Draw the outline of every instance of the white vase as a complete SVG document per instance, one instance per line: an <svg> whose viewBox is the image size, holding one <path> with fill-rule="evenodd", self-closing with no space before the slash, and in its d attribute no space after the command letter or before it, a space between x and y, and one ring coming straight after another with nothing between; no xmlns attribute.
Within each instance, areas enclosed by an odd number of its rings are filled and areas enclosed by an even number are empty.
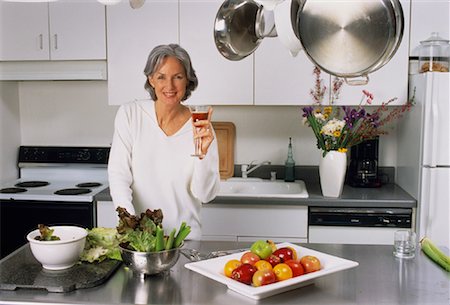
<svg viewBox="0 0 450 305"><path fill-rule="evenodd" d="M321 158L319 164L319 171L320 181L323 197L331 197L338 198L342 193L346 173L347 165L347 157L346 153L342 152L334 151L329 151L325 156L321 155Z"/></svg>

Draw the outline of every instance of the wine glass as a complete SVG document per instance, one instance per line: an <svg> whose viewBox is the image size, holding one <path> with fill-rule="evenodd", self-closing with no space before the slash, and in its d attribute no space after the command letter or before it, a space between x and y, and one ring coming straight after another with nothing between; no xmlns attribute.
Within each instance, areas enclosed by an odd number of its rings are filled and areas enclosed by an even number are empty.
<svg viewBox="0 0 450 305"><path fill-rule="evenodd" d="M190 105L189 108L191 112L192 120L194 122L201 120L207 120L208 118L208 114L210 106L208 105ZM199 157L203 157L203 155L201 149L202 143L202 139L200 138L194 138L195 153L190 156ZM199 132L201 128L197 127L198 128L194 128L194 135Z"/></svg>

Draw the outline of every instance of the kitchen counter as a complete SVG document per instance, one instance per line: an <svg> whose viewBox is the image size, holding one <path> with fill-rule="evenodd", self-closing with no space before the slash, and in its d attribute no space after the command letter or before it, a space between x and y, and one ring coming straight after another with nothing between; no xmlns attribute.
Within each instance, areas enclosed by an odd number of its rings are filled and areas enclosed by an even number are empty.
<svg viewBox="0 0 450 305"><path fill-rule="evenodd" d="M0 291L0 304L166 304L287 304L421 304L449 304L450 300L449 290L450 282L450 275L433 263L419 249L415 258L410 260L399 260L392 255L392 246L368 245L339 245L307 244L306 247L337 256L359 262L359 267L339 272L316 279L314 284L257 301L253 300L229 290L224 285L185 268L184 264L189 262L183 255L169 273L163 276L151 276L142 281L129 270L121 266L106 283L96 287L79 290L68 293L49 293L45 291L26 289L14 291ZM250 243L222 242L207 242L187 241L185 247L199 249L204 252L248 247Z"/></svg>
<svg viewBox="0 0 450 305"><path fill-rule="evenodd" d="M235 198L218 196L207 204L247 204L270 205L291 205L341 207L378 207L415 208L418 201L397 185L392 183L384 185L378 188L355 188L345 184L341 197L337 198L327 198L322 196L319 182L312 182L305 180L306 187L309 195L309 198L273 198L243 197ZM96 201L112 201L108 188L96 196Z"/></svg>

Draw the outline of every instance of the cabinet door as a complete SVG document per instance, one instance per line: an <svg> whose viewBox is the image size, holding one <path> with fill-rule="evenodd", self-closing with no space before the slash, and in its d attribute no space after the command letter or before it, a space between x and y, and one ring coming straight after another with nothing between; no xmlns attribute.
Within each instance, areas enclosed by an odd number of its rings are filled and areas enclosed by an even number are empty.
<svg viewBox="0 0 450 305"><path fill-rule="evenodd" d="M108 63L108 88L109 104L114 105L122 104L137 99L149 98L148 92L144 90L144 84L146 80L143 72L149 53L154 47L161 44L178 43L178 2L174 0L166 1L146 1L145 5L138 9L132 9L127 1L123 1L117 5L107 7L107 41Z"/></svg>
<svg viewBox="0 0 450 305"><path fill-rule="evenodd" d="M258 239L262 237L270 239L295 241L306 240L308 227L308 208L305 206L254 205L236 205L206 204L202 206L201 213L202 229L203 235L202 239L212 239L213 236L231 239L250 240Z"/></svg>
<svg viewBox="0 0 450 305"><path fill-rule="evenodd" d="M180 0L180 43L189 53L199 81L198 87L187 102L191 104L236 105L249 105L253 104L253 57L249 56L239 61L231 61L222 56L217 49L214 40L214 25L217 12L223 2L222 0Z"/></svg>
<svg viewBox="0 0 450 305"><path fill-rule="evenodd" d="M0 40L1 44L0 51L0 60L5 61L30 60L49 60L48 29L48 3L17 3L0 1Z"/></svg>
<svg viewBox="0 0 450 305"><path fill-rule="evenodd" d="M289 52L277 37L265 38L255 52L255 105L306 105L314 103L310 91L314 86L315 79L313 74L314 64L309 60L304 52L300 51L296 57L292 57ZM323 71L322 76L325 85L329 89L330 76ZM324 98L324 102L328 102L328 94Z"/></svg>
<svg viewBox="0 0 450 305"><path fill-rule="evenodd" d="M358 105L361 101L363 89L367 90L375 96L372 105L380 105L393 97L398 99L390 105L399 105L407 103L408 83L409 53L409 33L410 11L410 1L401 1L403 9L405 26L402 41L397 51L390 61L384 66L369 75L369 84L360 86L351 86L344 83L341 91L340 98L335 105Z"/></svg>
<svg viewBox="0 0 450 305"><path fill-rule="evenodd" d="M49 13L50 17L49 21L50 29L50 59L55 60L102 60L106 59L106 45L105 12L105 6L97 1L82 1L61 0L49 3Z"/></svg>

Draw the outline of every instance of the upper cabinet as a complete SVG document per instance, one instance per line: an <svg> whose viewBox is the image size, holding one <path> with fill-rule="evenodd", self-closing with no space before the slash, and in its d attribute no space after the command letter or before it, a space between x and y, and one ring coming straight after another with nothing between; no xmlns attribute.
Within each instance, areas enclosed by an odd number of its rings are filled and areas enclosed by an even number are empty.
<svg viewBox="0 0 450 305"><path fill-rule="evenodd" d="M30 3L0 2L1 27L0 38L2 45L0 49L0 61L54 60L106 60L106 52L105 6L95 1L79 1L61 0L56 2L42 3Z"/></svg>
<svg viewBox="0 0 450 305"><path fill-rule="evenodd" d="M108 55L108 94L109 104L114 105L122 104L137 99L149 98L149 93L143 89L146 79L143 73L148 56L151 50L156 46L161 44L178 43L178 0L154 1L147 0L144 6L138 9L132 9L127 1L123 1L117 5L107 7L107 39L108 43L107 47Z"/></svg>
<svg viewBox="0 0 450 305"><path fill-rule="evenodd" d="M315 79L313 73L314 65L307 57L303 51L299 52L296 57L291 56L288 50L282 44L277 37L272 38L264 38L259 47L255 52L255 105L304 105L313 103L310 91L314 86ZM329 89L329 84L330 76L324 72L322 74L324 85ZM324 97L324 101L328 99L328 94Z"/></svg>
<svg viewBox="0 0 450 305"><path fill-rule="evenodd" d="M215 44L214 35L214 30L215 18L218 10L223 2L222 0L180 0L180 45L187 50L190 56L199 81L199 85L186 102L192 104L237 105L249 105L253 104L253 56L249 56L239 61L231 61L222 56L218 51Z"/></svg>

